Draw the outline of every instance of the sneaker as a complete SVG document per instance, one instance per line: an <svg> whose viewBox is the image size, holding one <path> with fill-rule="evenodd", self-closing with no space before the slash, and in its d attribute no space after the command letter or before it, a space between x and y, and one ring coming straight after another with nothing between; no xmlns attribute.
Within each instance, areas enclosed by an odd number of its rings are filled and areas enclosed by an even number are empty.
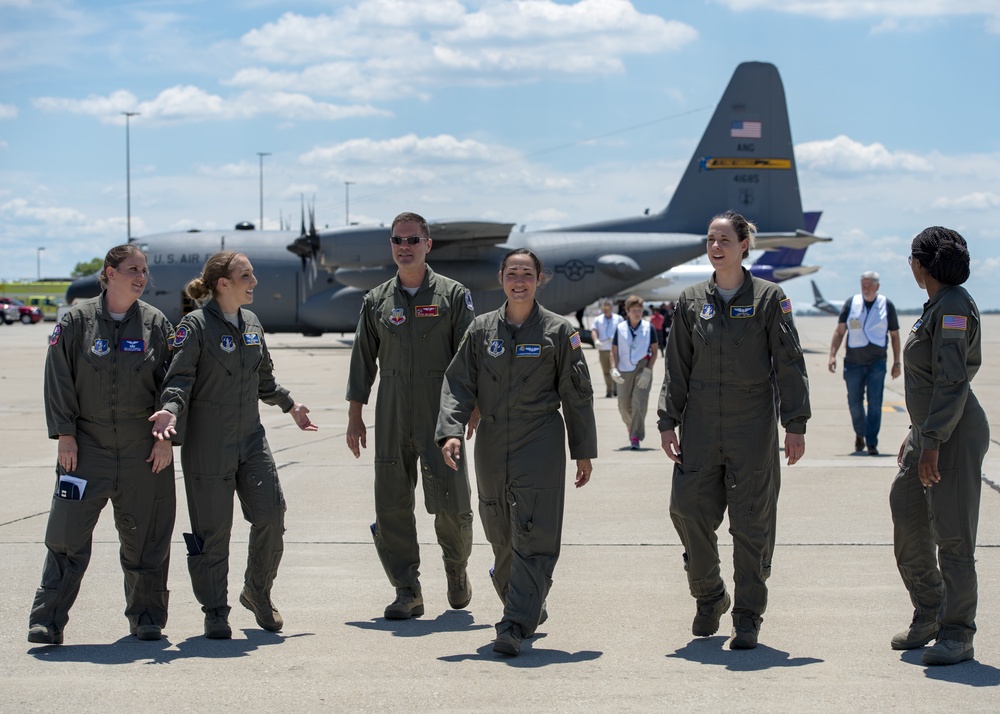
<svg viewBox="0 0 1000 714"><path fill-rule="evenodd" d="M855 444L854 449L855 452L861 452L865 450L865 442L864 437L860 436L856 436Z"/></svg>
<svg viewBox="0 0 1000 714"><path fill-rule="evenodd" d="M873 456L877 456L879 452L875 446L869 446L868 445L867 450L868 455Z"/></svg>
<svg viewBox="0 0 1000 714"><path fill-rule="evenodd" d="M35 624L30 626L27 641L33 643L47 645L59 645L63 643L63 633L54 625Z"/></svg>
<svg viewBox="0 0 1000 714"><path fill-rule="evenodd" d="M744 615L734 615L734 624L731 638L729 642L729 647L731 650L742 649L752 649L757 647L759 629L762 619Z"/></svg>
<svg viewBox="0 0 1000 714"><path fill-rule="evenodd" d="M232 631L228 621L228 616L230 609L227 605L216 609L208 610L202 609L205 613L204 628L205 636L210 639L231 639L232 635Z"/></svg>
<svg viewBox="0 0 1000 714"><path fill-rule="evenodd" d="M924 651L922 658L922 662L927 665L950 665L972 659L974 655L973 643L946 639L939 639L933 646Z"/></svg>
<svg viewBox="0 0 1000 714"><path fill-rule="evenodd" d="M384 615L385 619L396 620L402 620L413 617L424 615L424 607L422 597L416 596L409 589L405 589L398 593L395 601L385 608Z"/></svg>
<svg viewBox="0 0 1000 714"><path fill-rule="evenodd" d="M257 624L266 631L273 632L279 632L283 627L283 620L280 614L274 606L269 597L262 597L255 599L251 599L245 587L239 598L239 602L246 608L254 613Z"/></svg>
<svg viewBox="0 0 1000 714"><path fill-rule="evenodd" d="M468 606L471 601L472 595L472 587L467 575L466 569L463 567L458 573L446 572L448 587L447 595L449 603L452 609L462 609Z"/></svg>
<svg viewBox="0 0 1000 714"><path fill-rule="evenodd" d="M519 626L515 624L509 624L499 631L495 640L492 648L495 653L511 656L518 656L522 640L521 631Z"/></svg>
<svg viewBox="0 0 1000 714"><path fill-rule="evenodd" d="M698 601L697 612L692 625L692 635L699 637L706 637L716 634L720 625L721 616L727 612L731 605L731 598L727 592L723 592L722 596L713 600Z"/></svg>
<svg viewBox="0 0 1000 714"><path fill-rule="evenodd" d="M939 625L936 621L919 623L915 619L907 630L901 631L894 636L891 641L891 648L894 650L908 650L922 647L932 640L936 639L939 629Z"/></svg>
<svg viewBox="0 0 1000 714"><path fill-rule="evenodd" d="M640 446L640 441L637 436L631 435L630 438L630 450L639 450Z"/></svg>
<svg viewBox="0 0 1000 714"><path fill-rule="evenodd" d="M162 636L162 631L160 626L153 623L152 617L147 613L143 613L139 618L136 624L130 628L130 633L135 636L140 640L147 641L153 641L160 640Z"/></svg>

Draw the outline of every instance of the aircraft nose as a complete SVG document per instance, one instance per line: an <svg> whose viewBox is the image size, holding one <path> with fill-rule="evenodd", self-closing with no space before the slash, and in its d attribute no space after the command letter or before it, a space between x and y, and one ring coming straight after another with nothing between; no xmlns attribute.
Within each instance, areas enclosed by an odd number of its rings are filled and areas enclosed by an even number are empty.
<svg viewBox="0 0 1000 714"><path fill-rule="evenodd" d="M65 300L68 305L72 305L76 301L99 296L102 290L96 273L95 275L79 279L70 284L67 290Z"/></svg>

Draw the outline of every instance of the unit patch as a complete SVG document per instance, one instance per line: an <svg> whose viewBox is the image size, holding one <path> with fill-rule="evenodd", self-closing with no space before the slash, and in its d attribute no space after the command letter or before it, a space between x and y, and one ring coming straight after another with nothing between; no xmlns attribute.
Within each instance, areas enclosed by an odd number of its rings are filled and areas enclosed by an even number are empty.
<svg viewBox="0 0 1000 714"><path fill-rule="evenodd" d="M541 344L523 344L516 346L516 350L515 357L518 358L524 357L535 358L539 357L541 353Z"/></svg>
<svg viewBox="0 0 1000 714"><path fill-rule="evenodd" d="M145 353L145 345L144 340L122 339L119 345L119 351L130 353Z"/></svg>
<svg viewBox="0 0 1000 714"><path fill-rule="evenodd" d="M258 345L258 347L261 343L260 335L257 333L243 333L243 339L244 345L249 346Z"/></svg>
<svg viewBox="0 0 1000 714"><path fill-rule="evenodd" d="M792 313L792 304L790 298L786 298L782 300L779 303L782 313L787 314Z"/></svg>
<svg viewBox="0 0 1000 714"><path fill-rule="evenodd" d="M221 338L220 347L224 352L230 353L235 350L235 341L231 335L223 335Z"/></svg>
<svg viewBox="0 0 1000 714"><path fill-rule="evenodd" d="M715 308L713 304L706 303L703 307L699 316L703 319L711 319L715 314Z"/></svg>
<svg viewBox="0 0 1000 714"><path fill-rule="evenodd" d="M393 308L390 313L389 320L391 324L395 325L399 325L404 323L406 319L405 310L404 308Z"/></svg>
<svg viewBox="0 0 1000 714"><path fill-rule="evenodd" d="M755 308L754 304L749 306L731 306L730 311L730 318L744 319L753 317L755 313Z"/></svg>
<svg viewBox="0 0 1000 714"><path fill-rule="evenodd" d="M470 311L474 311L473 301L472 296L470 290L466 289L465 294L465 302L466 306Z"/></svg>
<svg viewBox="0 0 1000 714"><path fill-rule="evenodd" d="M52 333L49 339L49 345L54 346L58 344L62 330L62 324L57 324L54 328Z"/></svg>
<svg viewBox="0 0 1000 714"><path fill-rule="evenodd" d="M579 349L581 346L581 340L578 330L570 335L570 343L573 349Z"/></svg>
<svg viewBox="0 0 1000 714"><path fill-rule="evenodd" d="M98 356L104 356L110 353L109 339L95 339L93 346L91 348L92 353Z"/></svg>
<svg viewBox="0 0 1000 714"><path fill-rule="evenodd" d="M414 310L416 318L434 317L439 317L438 306L436 305L428 305L426 306L415 306Z"/></svg>
<svg viewBox="0 0 1000 714"><path fill-rule="evenodd" d="M944 315L942 319L942 329L949 330L958 330L965 331L967 328L967 317L962 315Z"/></svg>
<svg viewBox="0 0 1000 714"><path fill-rule="evenodd" d="M177 327L169 346L176 348L181 346L185 341L188 335L188 328L184 325Z"/></svg>
<svg viewBox="0 0 1000 714"><path fill-rule="evenodd" d="M502 339L495 339L490 342L488 350L488 354L493 357L498 357L504 354L505 350Z"/></svg>

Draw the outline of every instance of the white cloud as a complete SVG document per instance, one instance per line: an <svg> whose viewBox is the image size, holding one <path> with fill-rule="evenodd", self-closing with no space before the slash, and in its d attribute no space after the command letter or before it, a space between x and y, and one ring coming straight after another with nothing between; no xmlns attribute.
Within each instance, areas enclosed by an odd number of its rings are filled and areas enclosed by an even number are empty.
<svg viewBox="0 0 1000 714"><path fill-rule="evenodd" d="M978 191L952 198L948 197L941 197L932 202L932 207L947 210L973 210L980 211L1000 208L1000 195L987 191Z"/></svg>
<svg viewBox="0 0 1000 714"><path fill-rule="evenodd" d="M398 161L402 157L421 160L495 162L510 160L518 155L513 151L502 147L489 145L473 140L461 140L449 135L420 138L412 133L400 137L380 141L366 138L352 140L325 147L318 147L300 156L301 163L310 165L349 161L374 163Z"/></svg>
<svg viewBox="0 0 1000 714"><path fill-rule="evenodd" d="M829 140L801 143L795 147L795 154L799 167L819 171L850 173L875 172L927 172L933 170L930 161L917 155L904 152L892 152L880 143L865 145L853 140L846 136L841 135Z"/></svg>
<svg viewBox="0 0 1000 714"><path fill-rule="evenodd" d="M18 108L14 105L0 103L0 119L15 119L18 115Z"/></svg>
<svg viewBox="0 0 1000 714"><path fill-rule="evenodd" d="M929 18L962 15L982 15L994 19L1000 16L1000 6L993 0L712 0L735 11L766 10L834 19L873 18Z"/></svg>

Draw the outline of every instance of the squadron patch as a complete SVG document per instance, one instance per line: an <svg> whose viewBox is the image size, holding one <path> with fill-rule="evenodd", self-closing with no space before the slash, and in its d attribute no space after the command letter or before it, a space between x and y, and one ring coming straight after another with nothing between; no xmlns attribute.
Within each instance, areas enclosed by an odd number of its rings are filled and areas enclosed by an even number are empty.
<svg viewBox="0 0 1000 714"><path fill-rule="evenodd" d="M260 345L261 343L260 335L257 333L243 333L243 339L244 345L249 346Z"/></svg>
<svg viewBox="0 0 1000 714"><path fill-rule="evenodd" d="M911 329L911 332L916 333L921 326L923 321L922 317L915 322Z"/></svg>
<svg viewBox="0 0 1000 714"><path fill-rule="evenodd" d="M472 296L470 290L466 289L465 294L465 302L466 306L470 311L474 311L473 301Z"/></svg>
<svg viewBox="0 0 1000 714"><path fill-rule="evenodd" d="M119 345L119 351L130 353L145 353L145 344L144 340L122 339Z"/></svg>
<svg viewBox="0 0 1000 714"><path fill-rule="evenodd" d="M404 308L393 308L390 313L389 320L391 324L395 325L399 325L404 323L406 319L405 310Z"/></svg>
<svg viewBox="0 0 1000 714"><path fill-rule="evenodd" d="M235 341L231 335L222 335L220 343L220 347L224 352L230 353L235 350Z"/></svg>
<svg viewBox="0 0 1000 714"><path fill-rule="evenodd" d="M539 357L541 353L541 344L522 344L516 346L515 358L519 358L523 357L534 358Z"/></svg>
<svg viewBox="0 0 1000 714"><path fill-rule="evenodd" d="M504 354L505 350L502 339L493 339L490 343L489 347L487 351L489 355L496 358Z"/></svg>
<svg viewBox="0 0 1000 714"><path fill-rule="evenodd" d="M419 318L432 317L439 317L438 305L428 305L426 306L415 306L414 311L415 317Z"/></svg>
<svg viewBox="0 0 1000 714"><path fill-rule="evenodd" d="M730 318L745 319L755 316L755 308L754 304L749 306L730 306Z"/></svg>
<svg viewBox="0 0 1000 714"><path fill-rule="evenodd" d="M713 304L706 303L702 308L700 313L700 317L707 320L712 318L715 314L715 308Z"/></svg>
<svg viewBox="0 0 1000 714"><path fill-rule="evenodd" d="M97 356L104 356L110 353L110 344L108 339L95 339L90 351Z"/></svg>
<svg viewBox="0 0 1000 714"><path fill-rule="evenodd" d="M944 315L942 318L942 329L949 330L958 330L965 331L967 328L967 317L962 315Z"/></svg>
<svg viewBox="0 0 1000 714"><path fill-rule="evenodd" d="M62 331L62 324L57 324L54 328L52 333L49 339L49 346L53 347L57 345Z"/></svg>
<svg viewBox="0 0 1000 714"><path fill-rule="evenodd" d="M175 332L172 339L171 347L176 348L182 346L188 335L188 328L182 325L176 328Z"/></svg>
<svg viewBox="0 0 1000 714"><path fill-rule="evenodd" d="M792 304L790 298L786 298L782 300L779 303L782 313L787 314L792 313Z"/></svg>

